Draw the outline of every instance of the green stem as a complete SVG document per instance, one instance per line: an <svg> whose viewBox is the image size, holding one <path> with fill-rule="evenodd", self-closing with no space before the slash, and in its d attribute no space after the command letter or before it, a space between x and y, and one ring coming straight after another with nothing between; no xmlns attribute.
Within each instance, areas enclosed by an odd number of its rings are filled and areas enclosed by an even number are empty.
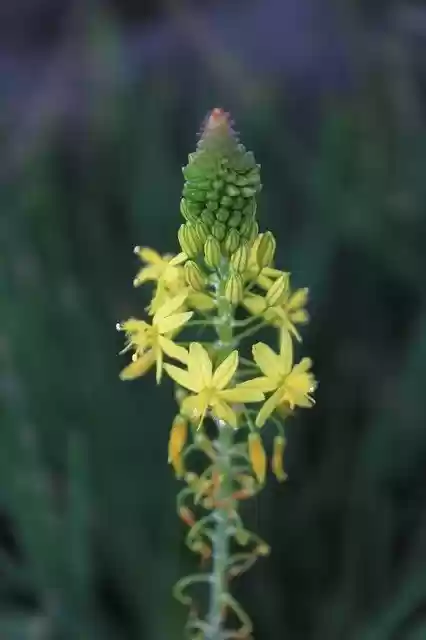
<svg viewBox="0 0 426 640"><path fill-rule="evenodd" d="M229 531L230 531L228 510L223 507L217 507L213 513L215 528L212 541L213 555L213 563L211 580L210 603L208 617L208 631L205 636L205 640L224 640L224 621L223 610L227 595L227 573L230 556ZM220 482L218 502L221 503L228 498L231 492L232 458L231 453L234 435L234 430L222 421L217 421L218 428L216 469ZM219 357L222 361L232 350L233 333L232 328L233 315L231 306L224 296L224 286L225 278L222 278L217 290L218 321L216 325L220 344Z"/></svg>
<svg viewBox="0 0 426 640"><path fill-rule="evenodd" d="M234 340L235 344L239 344L239 342L243 339L248 337L256 333L262 328L266 326L267 326L267 322L263 321L260 321L259 323L254 326L250 327L244 331L236 335Z"/></svg>

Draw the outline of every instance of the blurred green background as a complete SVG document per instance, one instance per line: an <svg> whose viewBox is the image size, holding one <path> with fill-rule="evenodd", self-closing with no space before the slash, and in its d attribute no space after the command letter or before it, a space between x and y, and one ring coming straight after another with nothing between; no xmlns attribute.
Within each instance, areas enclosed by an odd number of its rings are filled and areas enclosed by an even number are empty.
<svg viewBox="0 0 426 640"><path fill-rule="evenodd" d="M262 166L263 190L258 211L262 229L270 228L279 240L277 265L291 271L295 286L310 286L312 322L304 334L303 353L312 355L319 384L316 408L297 416L289 425L286 464L291 479L283 486L271 481L260 497L244 508L248 523L272 545L273 552L238 582L237 594L253 618L258 640L426 640L426 110L426 11L421 3L290 0L180 3L19 0L0 9L0 559L0 640L170 640L182 638L186 611L172 599L171 588L177 578L196 567L196 559L186 549L174 502L179 486L166 462L167 437L174 410L170 383L156 387L152 376L130 383L120 383L122 336L115 331L116 321L144 312L148 294L131 286L138 265L131 249L137 244L152 246L163 252L176 251L182 166L195 146L200 123L209 109L219 105L231 111L243 141Z"/></svg>

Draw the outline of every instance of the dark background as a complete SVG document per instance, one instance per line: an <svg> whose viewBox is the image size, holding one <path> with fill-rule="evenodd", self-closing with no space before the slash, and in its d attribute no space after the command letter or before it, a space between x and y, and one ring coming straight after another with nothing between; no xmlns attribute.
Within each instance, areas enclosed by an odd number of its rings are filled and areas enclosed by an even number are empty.
<svg viewBox="0 0 426 640"><path fill-rule="evenodd" d="M148 293L131 288L137 264L131 250L137 244L154 246L162 252L176 251L182 170L206 112L217 105L231 111L244 142L262 165L263 190L258 211L261 227L271 229L279 240L277 265L291 271L295 286L310 286L312 322L304 334L303 354L312 356L320 383L315 409L299 414L289 425L286 464L291 479L283 486L271 479L262 495L244 508L248 523L272 544L273 553L239 581L236 593L252 616L258 640L426 640L426 232L426 7L420 2L309 0L158 1L150 0L4 0L0 10L0 640L170 640L182 638L186 610L172 599L171 588L178 577L196 568L196 560L183 545L184 530L174 512L178 485L166 461L168 431L174 412L171 384L156 387L152 376L130 383L120 383L122 336L115 332L115 322L143 312Z"/></svg>

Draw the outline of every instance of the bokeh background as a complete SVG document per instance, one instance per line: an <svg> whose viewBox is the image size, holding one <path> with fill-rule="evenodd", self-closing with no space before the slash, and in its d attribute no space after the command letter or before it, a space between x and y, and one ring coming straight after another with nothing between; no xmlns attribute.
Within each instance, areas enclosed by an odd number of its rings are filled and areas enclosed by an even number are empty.
<svg viewBox="0 0 426 640"><path fill-rule="evenodd" d="M171 587L177 578L196 567L196 560L183 545L184 529L176 517L174 502L178 486L166 461L168 430L174 411L170 384L156 388L152 376L130 383L120 382L122 335L115 332L115 322L143 311L149 297L131 284L138 265L131 249L137 244L154 246L162 252L176 251L182 170L207 110L219 105L232 112L243 141L261 163L264 187L259 208L260 223L279 237L278 265L291 271L295 286L310 286L312 321L305 333L303 352L313 357L319 384L316 407L289 422L286 464L291 479L282 486L272 480L258 499L245 507L247 521L272 545L273 552L238 582L237 594L252 615L258 640L426 640L426 8L422 2L390 0L225 0L184 2L176 0L14 0L0 2L0 640L179 640L187 612L171 598Z"/></svg>

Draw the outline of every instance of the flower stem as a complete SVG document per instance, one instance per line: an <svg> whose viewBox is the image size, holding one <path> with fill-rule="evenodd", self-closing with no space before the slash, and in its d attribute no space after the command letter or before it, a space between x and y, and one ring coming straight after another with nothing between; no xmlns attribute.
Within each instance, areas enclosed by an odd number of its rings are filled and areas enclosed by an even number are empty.
<svg viewBox="0 0 426 640"><path fill-rule="evenodd" d="M213 562L208 620L208 631L204 640L224 640L224 606L227 594L227 570L230 555L229 534L229 517L227 508L217 506L213 513L215 524L215 529L212 541ZM230 453L232 448L234 432L233 428L222 421L217 421L218 433L216 444L217 448L216 469L216 476L219 481L217 500L218 504L224 504L232 491L232 461ZM231 352L233 336L232 325L233 316L232 307L224 296L224 284L225 278L223 278L217 288L218 321L216 324L218 336L221 346L219 356L222 361Z"/></svg>
<svg viewBox="0 0 426 640"><path fill-rule="evenodd" d="M208 618L209 630L206 640L222 640L224 619L223 613L225 600L227 592L227 569L229 562L229 526L227 509L217 507L213 514L215 522L215 531L213 537L213 566L211 580L210 602ZM230 490L229 483L231 468L231 462L229 452L232 446L233 432L232 428L220 421L217 444L218 452L216 465L220 480L220 485L218 493L218 500L220 504L229 497Z"/></svg>

